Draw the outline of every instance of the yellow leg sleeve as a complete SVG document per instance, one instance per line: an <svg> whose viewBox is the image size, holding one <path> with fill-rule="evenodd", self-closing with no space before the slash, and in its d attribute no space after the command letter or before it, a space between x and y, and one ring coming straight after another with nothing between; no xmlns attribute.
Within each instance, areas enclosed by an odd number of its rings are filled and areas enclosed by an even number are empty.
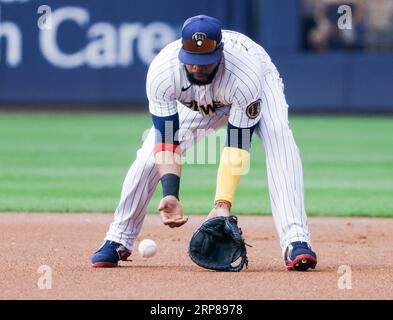
<svg viewBox="0 0 393 320"><path fill-rule="evenodd" d="M238 184L240 180L241 175L248 173L249 167L249 161L250 153L246 150L230 147L225 147L221 157L217 175L217 181L216 190L215 201L220 200L225 200L233 203L234 195Z"/></svg>

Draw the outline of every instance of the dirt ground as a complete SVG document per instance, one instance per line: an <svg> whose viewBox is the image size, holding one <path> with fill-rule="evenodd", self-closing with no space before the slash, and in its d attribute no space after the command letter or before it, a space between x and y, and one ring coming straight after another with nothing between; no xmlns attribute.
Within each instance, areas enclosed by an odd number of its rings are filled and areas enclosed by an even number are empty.
<svg viewBox="0 0 393 320"><path fill-rule="evenodd" d="M119 263L120 267L112 269L92 269L90 263L90 256L99 246L112 219L112 214L64 214L0 213L0 259L0 299L180 299L201 300L230 299L238 300L291 299L393 299L393 219L371 218L309 218L314 250L318 256L317 269L307 272L288 272L283 263L272 217L240 216L239 221L247 242L253 246L248 249L249 267L238 273L228 273L205 270L192 263L187 254L187 246L193 232L203 220L203 216L191 216L187 224L178 229L171 229L162 225L158 215L148 215L129 261ZM151 258L141 258L136 249L139 241L145 238L155 239L159 247L158 254Z"/></svg>

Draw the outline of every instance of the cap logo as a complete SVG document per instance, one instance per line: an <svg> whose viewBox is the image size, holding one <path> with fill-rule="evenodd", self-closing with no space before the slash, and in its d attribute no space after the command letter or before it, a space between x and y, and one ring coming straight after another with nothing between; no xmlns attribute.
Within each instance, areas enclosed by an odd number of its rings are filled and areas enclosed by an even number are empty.
<svg viewBox="0 0 393 320"><path fill-rule="evenodd" d="M197 32L193 34L192 38L195 42L197 47L200 48L203 44L204 41L207 37L205 33L199 32Z"/></svg>

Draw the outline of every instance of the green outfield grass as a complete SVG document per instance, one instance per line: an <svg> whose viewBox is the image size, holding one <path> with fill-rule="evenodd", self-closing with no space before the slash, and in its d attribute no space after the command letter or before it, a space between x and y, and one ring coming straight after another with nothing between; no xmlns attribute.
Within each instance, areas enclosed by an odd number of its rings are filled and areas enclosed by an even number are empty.
<svg viewBox="0 0 393 320"><path fill-rule="evenodd" d="M0 211L106 212L112 212L117 205L124 177L142 141L142 132L152 124L147 114L13 114L1 113L0 118ZM329 116L311 117L292 116L290 123L300 150L304 168L306 209L310 215L348 215L393 216L393 118L371 117L333 117ZM252 149L250 173L242 178L236 197L233 213L267 214L271 212L269 200L263 147L258 138L254 137ZM195 165L186 164L183 169L181 185L181 198L186 213L208 213L214 196L217 164ZM149 207L149 212L155 212L161 193L159 186Z"/></svg>

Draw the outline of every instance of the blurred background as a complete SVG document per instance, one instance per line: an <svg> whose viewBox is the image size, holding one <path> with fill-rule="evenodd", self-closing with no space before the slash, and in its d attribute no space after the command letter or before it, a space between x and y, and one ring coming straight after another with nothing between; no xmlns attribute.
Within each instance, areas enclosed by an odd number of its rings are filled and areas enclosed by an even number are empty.
<svg viewBox="0 0 393 320"><path fill-rule="evenodd" d="M0 199L0 211L114 211L120 192L122 180L142 140L143 131L150 127L145 90L146 71L150 62L165 45L179 37L182 24L188 17L202 13L217 17L223 22L224 28L243 32L264 47L276 65L284 81L286 98L290 106L291 126L301 150L305 169L306 202L311 214L393 215L393 209L393 124L391 116L393 109L393 0L232 0L166 1L150 0L138 1L116 0L112 1L50 0L0 0L0 110ZM270 213L262 147L258 143L253 154L253 174L246 177L239 190L237 211L241 213ZM187 211L201 213L208 211L214 194L216 166L193 166L185 171L183 196L193 200L198 193L198 201L191 200L184 205ZM159 196L158 192L149 210L154 211Z"/></svg>
<svg viewBox="0 0 393 320"><path fill-rule="evenodd" d="M147 67L158 51L168 43L179 37L182 24L189 16L203 13L218 17L226 28L243 32L262 45L272 57L285 81L287 97L294 112L311 111L350 111L392 112L393 54L393 0L349 0L345 1L325 0L233 0L167 1L163 3L155 0L135 1L118 0L109 2L104 0L86 1L76 1L0 0L1 9L0 18L0 104L49 105L54 108L59 104L87 104L101 105L105 108L122 105L129 109L146 105L145 80ZM343 4L350 7L352 17L347 29L339 29L338 21L348 10L338 14L338 8Z"/></svg>

